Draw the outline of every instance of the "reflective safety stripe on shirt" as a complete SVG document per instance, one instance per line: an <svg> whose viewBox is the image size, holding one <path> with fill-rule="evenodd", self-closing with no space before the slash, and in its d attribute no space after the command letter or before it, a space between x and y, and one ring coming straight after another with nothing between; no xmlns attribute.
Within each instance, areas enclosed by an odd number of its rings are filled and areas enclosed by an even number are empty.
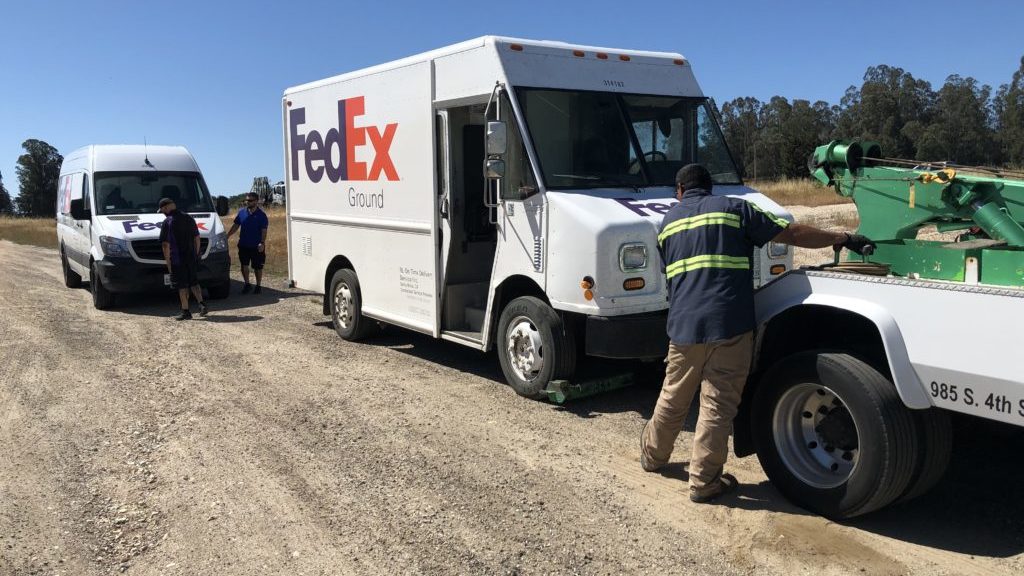
<svg viewBox="0 0 1024 576"><path fill-rule="evenodd" d="M665 227L658 237L659 244L663 244L665 239L674 234L679 232L696 228L701 226L716 225L723 225L735 228L740 228L741 224L741 219L740 215L726 212L711 212L686 218L675 220Z"/></svg>
<svg viewBox="0 0 1024 576"><path fill-rule="evenodd" d="M670 279L675 276L686 272L702 268L739 269L750 269L750 264L749 259L745 256L730 256L710 254L696 256L675 261L666 267L666 277Z"/></svg>

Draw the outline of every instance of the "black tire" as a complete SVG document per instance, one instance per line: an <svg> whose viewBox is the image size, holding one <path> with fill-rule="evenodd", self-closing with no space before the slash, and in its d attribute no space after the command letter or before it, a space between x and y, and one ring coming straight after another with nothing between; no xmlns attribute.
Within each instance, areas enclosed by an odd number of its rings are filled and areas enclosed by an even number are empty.
<svg viewBox="0 0 1024 576"><path fill-rule="evenodd" d="M82 280L81 276L70 268L63 246L62 245L60 254L63 274L65 286L69 288L78 288L81 286Z"/></svg>
<svg viewBox="0 0 1024 576"><path fill-rule="evenodd" d="M900 503L908 501L923 495L933 488L943 477L950 462L952 449L952 429L949 414L939 408L932 408L925 410L912 410L919 441L917 466L905 491L898 499Z"/></svg>
<svg viewBox="0 0 1024 576"><path fill-rule="evenodd" d="M508 383L518 395L538 400L546 395L544 391L552 380L571 378L575 370L576 352L574 333L562 320L558 313L539 298L528 296L516 298L507 304L501 314L496 335L496 344L501 368ZM514 341L531 348L540 361L537 369L524 370L522 364L512 359L516 345ZM513 338L512 330L517 330L519 335ZM520 355L529 353L521 349Z"/></svg>
<svg viewBox="0 0 1024 576"><path fill-rule="evenodd" d="M357 274L352 269L342 269L335 272L331 282L330 307L334 329L341 338L348 341L358 341L366 337L374 323L361 314L361 294Z"/></svg>
<svg viewBox="0 0 1024 576"><path fill-rule="evenodd" d="M108 291L103 284L96 270L95 264L90 264L90 288L92 295L93 304L96 309L105 310L113 306L114 302L114 294Z"/></svg>
<svg viewBox="0 0 1024 576"><path fill-rule="evenodd" d="M761 466L778 490L797 505L830 518L843 519L865 514L890 504L906 491L916 467L918 458L918 437L912 412L903 405L892 383L870 365L847 354L810 351L797 354L781 360L766 373L755 392L752 414L753 434Z"/></svg>
<svg viewBox="0 0 1024 576"><path fill-rule="evenodd" d="M230 280L219 284L210 285L207 289L209 298L212 299L224 299L228 297L230 292Z"/></svg>

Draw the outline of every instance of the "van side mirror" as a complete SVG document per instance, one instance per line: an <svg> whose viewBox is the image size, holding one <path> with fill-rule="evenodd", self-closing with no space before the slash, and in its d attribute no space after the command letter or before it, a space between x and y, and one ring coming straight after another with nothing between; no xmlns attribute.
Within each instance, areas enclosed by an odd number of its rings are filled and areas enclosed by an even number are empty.
<svg viewBox="0 0 1024 576"><path fill-rule="evenodd" d="M228 199L224 196L217 196L215 201L217 214L222 217L227 216L229 209L229 204Z"/></svg>
<svg viewBox="0 0 1024 576"><path fill-rule="evenodd" d="M85 206L84 199L78 198L80 199L74 199L70 201L70 211L71 217L75 220L87 220L91 219L91 211Z"/></svg>
<svg viewBox="0 0 1024 576"><path fill-rule="evenodd" d="M487 123L486 132L486 153L489 155L505 155L507 147L507 134L506 123L499 121L492 121Z"/></svg>
<svg viewBox="0 0 1024 576"><path fill-rule="evenodd" d="M505 164L504 160L498 159L487 159L485 163L485 176L489 179L494 179L503 178L505 174Z"/></svg>

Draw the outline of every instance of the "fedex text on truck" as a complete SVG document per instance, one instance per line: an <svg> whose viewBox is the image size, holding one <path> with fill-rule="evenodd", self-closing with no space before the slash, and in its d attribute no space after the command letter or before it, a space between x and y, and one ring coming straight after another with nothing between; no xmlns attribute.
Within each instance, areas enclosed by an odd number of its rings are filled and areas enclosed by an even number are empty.
<svg viewBox="0 0 1024 576"><path fill-rule="evenodd" d="M360 96L337 100L337 127L329 129L324 136L318 130L311 130L307 133L299 133L299 128L306 122L306 111L304 107L289 111L291 172L293 180L299 180L299 153L303 152L306 176L314 183L319 182L325 174L332 183L340 181L368 181L379 180L382 174L387 181L397 181L399 177L390 155L390 149L398 127L397 123L386 124L382 131L376 126L356 126L356 118L365 113L365 97ZM355 148L367 144L367 139L374 150L374 158L367 171L367 162L356 161ZM338 165L332 161L335 146L338 150Z"/></svg>

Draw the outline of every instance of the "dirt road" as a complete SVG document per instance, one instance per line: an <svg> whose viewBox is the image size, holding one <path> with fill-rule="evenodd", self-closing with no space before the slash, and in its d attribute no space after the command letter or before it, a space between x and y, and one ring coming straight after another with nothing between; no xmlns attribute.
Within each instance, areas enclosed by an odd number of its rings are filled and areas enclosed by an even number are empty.
<svg viewBox="0 0 1024 576"><path fill-rule="evenodd" d="M154 296L125 299L114 311L96 312L85 289L64 289L55 251L1 242L0 252L0 574L287 575L352 574L1011 574L1024 572L1024 502L1017 487L1024 478L1021 431L959 420L954 467L932 495L842 526L786 504L765 479L754 457L729 462L742 484L738 496L716 506L690 504L683 479L693 417L666 474L644 474L637 463L637 437L658 393L657 381L563 407L519 399L502 384L495 357L397 329L365 344L346 344L333 333L314 297L281 288L216 302L209 318L176 324L171 297Z"/></svg>

